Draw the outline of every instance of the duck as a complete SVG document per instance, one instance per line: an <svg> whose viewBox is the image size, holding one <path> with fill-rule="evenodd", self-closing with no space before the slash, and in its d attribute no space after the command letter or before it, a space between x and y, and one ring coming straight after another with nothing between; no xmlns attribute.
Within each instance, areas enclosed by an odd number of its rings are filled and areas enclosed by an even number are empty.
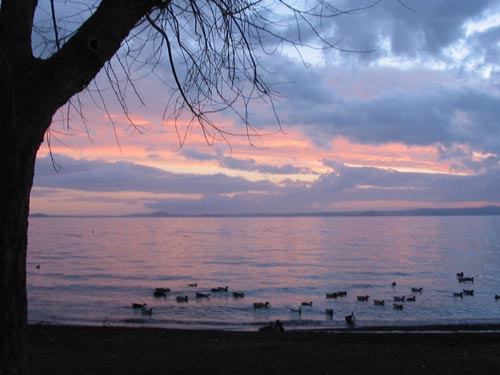
<svg viewBox="0 0 500 375"><path fill-rule="evenodd" d="M326 293L326 298L331 298L329 299L333 298L335 299L340 296L338 294L337 292L332 292L334 293Z"/></svg>
<svg viewBox="0 0 500 375"><path fill-rule="evenodd" d="M468 282L474 282L474 277L467 277L463 276L465 277L458 277L458 281L461 283Z"/></svg>
<svg viewBox="0 0 500 375"><path fill-rule="evenodd" d="M141 311L142 314L147 315L152 315L152 312L153 308L149 308L143 307Z"/></svg>
<svg viewBox="0 0 500 375"><path fill-rule="evenodd" d="M404 296L394 296L393 299L394 301L403 302L405 301L406 297Z"/></svg>
<svg viewBox="0 0 500 375"><path fill-rule="evenodd" d="M384 300L379 300L375 299L374 301L374 305L383 306L385 302Z"/></svg>
<svg viewBox="0 0 500 375"><path fill-rule="evenodd" d="M463 289L464 296L465 295L471 296L474 295L474 290L467 289Z"/></svg>
<svg viewBox="0 0 500 375"><path fill-rule="evenodd" d="M398 284L394 281L394 282L391 283L391 286L394 287Z"/></svg>
<svg viewBox="0 0 500 375"><path fill-rule="evenodd" d="M268 308L270 304L269 302L254 302L253 305L254 309L261 308Z"/></svg>
<svg viewBox="0 0 500 375"><path fill-rule="evenodd" d="M147 304L145 303L132 303L132 307L136 309L138 309L141 308L139 309L145 308Z"/></svg>
<svg viewBox="0 0 500 375"><path fill-rule="evenodd" d="M155 297L166 297L166 293L171 291L170 290L169 288L155 288L155 289L154 293L153 293Z"/></svg>
<svg viewBox="0 0 500 375"><path fill-rule="evenodd" d="M411 292L416 293L420 293L424 290L423 289L422 287L412 287L411 290Z"/></svg>
<svg viewBox="0 0 500 375"><path fill-rule="evenodd" d="M307 302L303 302L302 301L301 306L312 306L313 302L311 301Z"/></svg>
<svg viewBox="0 0 500 375"><path fill-rule="evenodd" d="M153 294L154 294L154 297L166 297L166 292L162 292L162 291L155 290Z"/></svg>
<svg viewBox="0 0 500 375"><path fill-rule="evenodd" d="M463 298L463 292L453 292L453 295L454 297L458 297Z"/></svg>
<svg viewBox="0 0 500 375"><path fill-rule="evenodd" d="M220 287L212 288L211 291L214 292L227 292L228 290L228 286L224 286L226 287Z"/></svg>
<svg viewBox="0 0 500 375"><path fill-rule="evenodd" d="M332 317L334 312L333 308L326 308L325 310L325 314L331 317Z"/></svg>
<svg viewBox="0 0 500 375"><path fill-rule="evenodd" d="M495 300L496 300L500 299L500 295L496 294L495 295Z"/></svg>
<svg viewBox="0 0 500 375"><path fill-rule="evenodd" d="M301 315L302 310L300 306L297 308L291 308L290 311L295 313L299 313L297 314Z"/></svg>
<svg viewBox="0 0 500 375"><path fill-rule="evenodd" d="M188 287L197 287L197 283L190 283L189 282Z"/></svg>
<svg viewBox="0 0 500 375"><path fill-rule="evenodd" d="M413 295L413 296L406 297L405 300L405 301L410 302L415 302L416 300L416 296Z"/></svg>
<svg viewBox="0 0 500 375"><path fill-rule="evenodd" d="M347 295L347 291L343 290L339 291L336 292L339 297L343 297Z"/></svg>
<svg viewBox="0 0 500 375"><path fill-rule="evenodd" d="M210 297L210 293L196 292L195 297L198 298L208 298Z"/></svg>
<svg viewBox="0 0 500 375"><path fill-rule="evenodd" d="M404 305L403 304L393 303L393 308L398 310L402 310Z"/></svg>
<svg viewBox="0 0 500 375"><path fill-rule="evenodd" d="M355 317L353 312L352 311L350 315L346 315L344 318L346 322L346 323L351 325L355 323Z"/></svg>
<svg viewBox="0 0 500 375"><path fill-rule="evenodd" d="M364 296L357 296L357 300L360 301L368 301L369 297L370 296L366 295Z"/></svg>
<svg viewBox="0 0 500 375"><path fill-rule="evenodd" d="M37 268L39 271L40 267L40 264L37 264L36 266L36 270Z"/></svg>
<svg viewBox="0 0 500 375"><path fill-rule="evenodd" d="M186 295L184 296L177 296L176 299L177 302L188 302L188 296Z"/></svg>
<svg viewBox="0 0 500 375"><path fill-rule="evenodd" d="M236 292L236 291L232 293L232 296L235 298L244 298L245 295L244 292Z"/></svg>
<svg viewBox="0 0 500 375"><path fill-rule="evenodd" d="M280 320L276 320L276 322L268 322L270 323L266 325L259 328L259 332L284 332L285 329L284 328L283 324Z"/></svg>

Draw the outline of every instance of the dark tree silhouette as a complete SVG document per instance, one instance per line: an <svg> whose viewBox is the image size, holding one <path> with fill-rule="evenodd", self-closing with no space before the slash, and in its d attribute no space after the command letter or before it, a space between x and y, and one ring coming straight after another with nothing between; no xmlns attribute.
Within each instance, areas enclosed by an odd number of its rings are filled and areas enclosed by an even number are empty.
<svg viewBox="0 0 500 375"><path fill-rule="evenodd" d="M166 106L165 116L176 118L188 116L189 124L201 126L208 142L216 135L226 138L230 136L211 121L211 113L224 110L234 111L241 119L243 134L251 139L255 131L248 120L247 108L254 100L266 98L273 111L272 91L262 78L258 52L271 53L285 43L295 47L303 46L313 39L320 48L339 48L338 42L323 37L321 22L340 15L357 13L374 5L382 0L374 0L364 8L343 10L326 1L304 2L309 8L298 8L293 1L273 0L100 0L75 2L51 0L39 5L37 0L0 0L0 317L0 374L26 374L24 339L27 316L26 270L27 236L30 192L32 187L36 154L48 131L54 115L65 105L68 111L80 112L77 95L88 87L100 71L106 78L124 112L128 116L124 92L126 87L134 89L133 81L128 73L137 65L151 65L151 69L164 61L172 72L168 84L174 88L174 94ZM106 103L103 98L102 107L106 111ZM179 132L181 144L185 136Z"/></svg>

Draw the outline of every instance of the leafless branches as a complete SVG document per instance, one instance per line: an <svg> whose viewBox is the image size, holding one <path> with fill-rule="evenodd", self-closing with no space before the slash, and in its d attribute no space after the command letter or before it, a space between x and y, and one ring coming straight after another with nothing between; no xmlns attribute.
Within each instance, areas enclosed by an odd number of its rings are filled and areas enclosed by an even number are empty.
<svg viewBox="0 0 500 375"><path fill-rule="evenodd" d="M363 7L352 9L340 9L329 1L244 0L240 1L218 0L173 0L161 2L150 14L145 14L143 19L129 35L115 59L108 63L103 71L109 87L131 126L140 131L130 115L126 92L130 90L143 105L142 96L134 82L145 74L152 74L163 81L171 95L165 106L162 122L173 121L176 125L180 145L184 144L193 125L200 125L207 142L211 144L218 139L228 140L232 136L246 136L250 144L254 144L253 138L265 135L251 123L250 108L257 103L267 103L281 131L281 127L274 100L279 96L272 88L272 83L264 78L268 72L261 64L263 56L278 53L283 46L294 47L300 56L304 47L319 49L334 49L353 52L369 52L340 47L341 38L327 31L332 18L357 14L377 5L383 0L374 0ZM76 20L84 18L100 6L98 1L91 2L84 6L69 1L67 6L73 8L60 18L55 17L54 0L50 0L51 16L54 39L52 43L57 50L74 33ZM230 131L217 123L215 114L220 112L231 114L244 126L245 132ZM114 124L100 85L95 82L91 95ZM47 33L41 25L38 29L40 36L39 50L45 55L50 49ZM67 114L76 108L70 101ZM170 71L166 74L163 67L166 62ZM187 124L182 132L179 126L180 122Z"/></svg>

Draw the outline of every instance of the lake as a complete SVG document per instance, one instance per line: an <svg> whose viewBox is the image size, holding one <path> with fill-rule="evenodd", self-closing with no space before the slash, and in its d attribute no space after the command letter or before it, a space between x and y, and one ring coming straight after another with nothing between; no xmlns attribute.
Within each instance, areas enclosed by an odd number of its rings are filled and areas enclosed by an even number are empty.
<svg viewBox="0 0 500 375"><path fill-rule="evenodd" d="M27 267L28 319L30 323L42 322L60 324L146 326L174 328L250 331L278 318L289 329L332 329L346 326L343 316L354 312L357 326L477 323L500 323L500 300L495 300L495 294L500 294L500 216L416 216L412 217L275 217L167 218L30 218ZM393 296L416 296L415 302L404 302L402 310L393 309ZM144 303L153 308L151 316L142 314L140 310L132 308L132 303ZM171 289L164 297L153 297L153 290L160 287ZM347 290L346 297L326 298L326 293ZM474 278L474 282L458 282L457 272ZM267 309L254 309L253 302L270 302ZM473 296L454 297L464 289L474 290ZM312 306L302 306L300 314L294 311L303 302L312 302ZM232 291L245 292L244 298L233 298ZM196 292L210 293L210 298L196 298ZM211 288L226 287L229 292L212 292ZM384 306L374 305L373 299L385 299ZM188 296L188 302L178 302L176 296ZM357 301L359 295L369 295L368 301ZM332 316L325 314L327 308L335 310ZM410 288L422 288L422 292L412 292Z"/></svg>

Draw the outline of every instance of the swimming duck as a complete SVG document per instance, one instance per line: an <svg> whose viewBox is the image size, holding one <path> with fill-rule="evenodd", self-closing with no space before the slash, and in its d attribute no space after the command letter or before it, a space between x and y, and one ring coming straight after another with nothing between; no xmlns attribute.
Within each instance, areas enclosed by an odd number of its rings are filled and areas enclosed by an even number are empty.
<svg viewBox="0 0 500 375"><path fill-rule="evenodd" d="M228 286L224 286L226 287L220 287L212 288L211 291L214 292L227 292L228 290Z"/></svg>
<svg viewBox="0 0 500 375"><path fill-rule="evenodd" d="M187 287L197 287L197 283L191 283L187 285L189 286Z"/></svg>
<svg viewBox="0 0 500 375"><path fill-rule="evenodd" d="M464 289L463 290L464 295L466 295L470 296L474 295L474 290Z"/></svg>
<svg viewBox="0 0 500 375"><path fill-rule="evenodd" d="M405 301L406 297L404 296L394 296L393 299L394 301L403 302Z"/></svg>
<svg viewBox="0 0 500 375"><path fill-rule="evenodd" d="M394 281L394 282L391 283L391 286L394 287L398 284Z"/></svg>
<svg viewBox="0 0 500 375"><path fill-rule="evenodd" d="M195 298L208 298L210 297L210 293L196 292L195 296L197 297Z"/></svg>
<svg viewBox="0 0 500 375"><path fill-rule="evenodd" d="M253 306L255 309L260 308L269 308L267 307L271 304L268 302L255 302L254 301Z"/></svg>
<svg viewBox="0 0 500 375"><path fill-rule="evenodd" d="M187 295L185 296L177 296L176 299L177 302L188 302L188 297Z"/></svg>
<svg viewBox="0 0 500 375"><path fill-rule="evenodd" d="M474 282L474 277L458 277L458 281L461 283L468 282Z"/></svg>
<svg viewBox="0 0 500 375"><path fill-rule="evenodd" d="M402 310L404 305L402 304L393 303L393 308L398 310Z"/></svg>
<svg viewBox="0 0 500 375"><path fill-rule="evenodd" d="M337 292L332 292L334 293L326 293L326 298L333 298L335 299L340 296L338 294Z"/></svg>
<svg viewBox="0 0 500 375"><path fill-rule="evenodd" d="M415 302L416 300L416 296L408 296L410 297L406 297L405 300L405 301L410 302Z"/></svg>
<svg viewBox="0 0 500 375"><path fill-rule="evenodd" d="M416 293L420 293L424 290L423 289L422 287L412 287L411 290L411 292Z"/></svg>
<svg viewBox="0 0 500 375"><path fill-rule="evenodd" d="M343 297L347 295L347 291L343 290L344 291L338 291L336 292L339 297Z"/></svg>
<svg viewBox="0 0 500 375"><path fill-rule="evenodd" d="M166 297L166 293L165 292L157 291L155 290L153 294L154 294L155 297Z"/></svg>
<svg viewBox="0 0 500 375"><path fill-rule="evenodd" d="M170 290L169 288L156 288L153 294L154 294L155 297L166 297L166 293L171 291Z"/></svg>
<svg viewBox="0 0 500 375"><path fill-rule="evenodd" d="M374 305L383 306L385 302L384 300L379 300L375 299L374 301Z"/></svg>
<svg viewBox="0 0 500 375"><path fill-rule="evenodd" d="M147 315L152 315L152 312L153 308L149 308L143 307L141 311L142 314Z"/></svg>
<svg viewBox="0 0 500 375"><path fill-rule="evenodd" d="M142 309L143 308L148 304L144 303L132 303L132 307L137 309L138 308Z"/></svg>
<svg viewBox="0 0 500 375"><path fill-rule="evenodd" d="M463 298L463 292L453 292L453 295L454 297L458 297Z"/></svg>
<svg viewBox="0 0 500 375"><path fill-rule="evenodd" d="M370 296L366 295L364 296L357 296L357 300L360 301L368 301L369 297Z"/></svg>
<svg viewBox="0 0 500 375"><path fill-rule="evenodd" d="M304 306L312 306L313 302L311 301L309 302L302 302L301 305Z"/></svg>
<svg viewBox="0 0 500 375"><path fill-rule="evenodd" d="M244 292L233 292L232 294L234 298L243 298L245 296Z"/></svg>
<svg viewBox="0 0 500 375"><path fill-rule="evenodd" d="M353 313L352 311L350 315L346 315L344 318L347 324L354 324L355 322L355 317Z"/></svg>
<svg viewBox="0 0 500 375"><path fill-rule="evenodd" d="M300 315L302 310L300 306L297 308L291 308L290 311L296 313L298 313Z"/></svg>

